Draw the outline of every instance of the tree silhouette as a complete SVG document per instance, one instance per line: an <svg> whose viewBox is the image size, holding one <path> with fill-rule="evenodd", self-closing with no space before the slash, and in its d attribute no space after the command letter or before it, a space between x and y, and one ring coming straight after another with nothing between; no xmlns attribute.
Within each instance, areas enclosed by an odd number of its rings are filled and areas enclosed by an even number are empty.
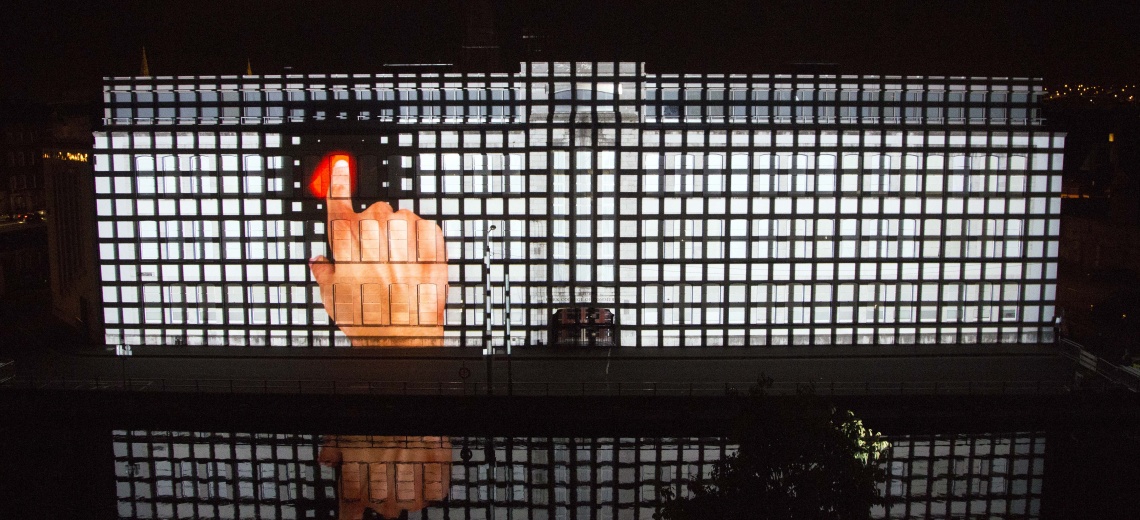
<svg viewBox="0 0 1140 520"><path fill-rule="evenodd" d="M866 428L852 412L838 409L809 390L800 392L794 397L773 397L765 395L762 386L753 395L735 427L738 451L716 463L708 481L688 480L682 485L687 493L668 487L662 488L663 505L655 517L660 520L735 519L868 519L872 506L883 502L877 485L885 480L885 472L879 465L879 456L886 446L879 435Z"/></svg>

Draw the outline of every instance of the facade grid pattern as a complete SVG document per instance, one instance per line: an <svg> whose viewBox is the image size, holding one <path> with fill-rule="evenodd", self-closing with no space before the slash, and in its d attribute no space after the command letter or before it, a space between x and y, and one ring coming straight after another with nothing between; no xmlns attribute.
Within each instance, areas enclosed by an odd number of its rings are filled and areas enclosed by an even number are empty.
<svg viewBox="0 0 1140 520"><path fill-rule="evenodd" d="M1036 111L1042 89L1035 80L1010 78L748 75L653 75L630 63L529 63L516 74L432 74L110 78L105 88L106 131L96 133L96 203L108 343L312 346L349 345L323 307L306 259L328 253L322 201L305 191L312 168L328 150L349 150L361 166L356 199L388 201L441 225L450 262L445 332L448 345L481 346L484 342L482 242L492 225L492 323L505 323L503 279L510 276L512 342L547 342L547 321L554 308L585 305L612 308L619 321L621 346L784 345L1046 342L1053 340L1063 136L1043 127Z"/></svg>

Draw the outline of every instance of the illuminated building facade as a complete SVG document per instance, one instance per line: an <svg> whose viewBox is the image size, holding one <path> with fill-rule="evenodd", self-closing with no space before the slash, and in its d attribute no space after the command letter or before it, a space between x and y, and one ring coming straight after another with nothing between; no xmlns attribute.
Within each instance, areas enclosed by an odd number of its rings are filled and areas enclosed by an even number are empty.
<svg viewBox="0 0 1140 520"><path fill-rule="evenodd" d="M1037 343L1052 341L1064 136L1044 128L1037 109L1042 90L1034 79L996 78L801 75L649 74L637 63L524 63L517 74L464 73L108 78L105 88L105 131L96 133L95 182L99 255L108 343L312 346L349 345L324 308L307 259L329 254L324 201L309 189L323 156L342 152L355 160L354 198L362 207L382 199L440 225L446 245L449 285L443 326L448 346L484 345L484 238L490 234L493 341L503 342L505 275L510 279L512 342L546 344L550 315L560 307L599 307L613 310L621 347L764 345Z"/></svg>

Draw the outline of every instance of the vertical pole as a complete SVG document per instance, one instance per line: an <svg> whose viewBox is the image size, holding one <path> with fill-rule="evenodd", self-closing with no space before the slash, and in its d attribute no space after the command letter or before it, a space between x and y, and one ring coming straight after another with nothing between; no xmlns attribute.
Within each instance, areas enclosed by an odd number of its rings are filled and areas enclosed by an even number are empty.
<svg viewBox="0 0 1140 520"><path fill-rule="evenodd" d="M495 230L496 226L492 225L486 230L484 238L484 267L483 272L485 281L484 308L485 306L484 319L485 324L484 339L484 354L486 358L487 370L488 395L493 395L493 360L491 294L490 269L490 259L491 253L489 240L491 232Z"/></svg>
<svg viewBox="0 0 1140 520"><path fill-rule="evenodd" d="M511 353L511 305L510 292L509 273L504 273L504 290L505 316L505 332L504 336L505 340L506 350L508 357L508 361Z"/></svg>
<svg viewBox="0 0 1140 520"><path fill-rule="evenodd" d="M489 479L489 485L490 489L489 498L489 518L496 519L495 509L497 498L497 459L493 437L488 437L487 444L485 448L485 458L489 459L491 464Z"/></svg>
<svg viewBox="0 0 1140 520"><path fill-rule="evenodd" d="M513 395L512 350L511 325L511 306L510 291L509 274L504 272L504 289L505 315L505 341L507 357L508 391L508 395Z"/></svg>

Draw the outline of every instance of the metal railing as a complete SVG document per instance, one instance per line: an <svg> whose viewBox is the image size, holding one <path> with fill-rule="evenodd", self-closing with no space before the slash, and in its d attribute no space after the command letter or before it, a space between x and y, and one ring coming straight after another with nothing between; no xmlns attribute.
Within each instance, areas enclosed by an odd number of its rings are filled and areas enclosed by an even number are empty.
<svg viewBox="0 0 1140 520"><path fill-rule="evenodd" d="M578 396L643 396L704 397L749 395L757 386L756 381L726 382L607 382L603 381L563 382L495 382L488 388L487 382L449 381L428 382L422 381L309 380L270 379L152 379L134 378L103 380L97 379L39 379L20 377L8 381L5 386L10 388L83 391L215 393L231 394L366 395L425 396L435 395L466 396L496 395L569 397ZM993 381L905 381L883 382L833 381L775 381L763 391L769 395L792 395L805 391L828 396L925 395L1054 395L1071 391L1071 382L1050 380L1030 381Z"/></svg>
<svg viewBox="0 0 1140 520"><path fill-rule="evenodd" d="M0 385L3 385L14 379L15 375L15 366L13 360L0 360Z"/></svg>
<svg viewBox="0 0 1140 520"><path fill-rule="evenodd" d="M1101 358L1088 350L1083 345L1064 338L1058 340L1058 344L1062 350L1062 354L1073 361L1081 368L1090 373L1096 374L1112 384L1121 386L1133 392L1140 392L1140 375L1129 367L1122 367Z"/></svg>

